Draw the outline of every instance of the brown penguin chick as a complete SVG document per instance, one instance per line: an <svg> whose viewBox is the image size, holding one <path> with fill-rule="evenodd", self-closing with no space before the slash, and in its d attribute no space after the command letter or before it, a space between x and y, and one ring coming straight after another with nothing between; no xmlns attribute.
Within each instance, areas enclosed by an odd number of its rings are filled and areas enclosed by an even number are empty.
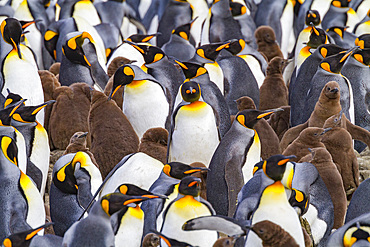
<svg viewBox="0 0 370 247"><path fill-rule="evenodd" d="M297 156L295 157L297 158L292 158L291 161L297 162L303 157L310 153L308 148L314 148L321 147L325 148L325 146L321 141L323 137L323 133L324 135L328 130L329 129L325 129L316 127L309 127L305 129L304 129L294 141L286 148L282 154L286 156L293 155Z"/></svg>
<svg viewBox="0 0 370 247"><path fill-rule="evenodd" d="M152 128L147 130L144 134L141 140L139 147L139 152L142 152L160 161L164 164L166 164L167 160L167 150L168 132L166 129L159 127L155 128Z"/></svg>
<svg viewBox="0 0 370 247"><path fill-rule="evenodd" d="M207 194L206 196L207 188L206 182L207 180L207 175L208 171L206 170L202 170L202 171L192 174L192 176L196 177L201 179L200 190L200 195L203 199L207 200ZM195 162L190 164L191 167L200 168L207 168L203 163L199 162Z"/></svg>
<svg viewBox="0 0 370 247"><path fill-rule="evenodd" d="M289 128L290 114L290 106L281 106L283 107L279 107L284 110L283 111L273 112L275 113L271 114L269 120L268 118L268 122L272 128L273 128L279 139L280 140L282 139L285 133Z"/></svg>
<svg viewBox="0 0 370 247"><path fill-rule="evenodd" d="M157 235L153 233L148 233L144 238L142 243L142 247L155 247L159 246L160 242L160 237Z"/></svg>
<svg viewBox="0 0 370 247"><path fill-rule="evenodd" d="M70 139L69 145L67 147L63 154L64 155L70 153L76 153L80 151L87 153L90 157L95 166L97 166L99 169L99 165L97 164L93 154L89 150L86 146L87 146L87 140L88 132L75 132Z"/></svg>
<svg viewBox="0 0 370 247"><path fill-rule="evenodd" d="M259 110L264 110L278 108L282 106L288 106L288 90L283 77L282 73L287 64L287 60L280 57L274 57L269 63L266 72L266 76L264 81L260 88L260 97Z"/></svg>
<svg viewBox="0 0 370 247"><path fill-rule="evenodd" d="M39 70L38 72L40 77L43 89L44 97L44 101L46 102L50 100L54 100L53 94L55 89L61 86L54 74L46 70ZM44 127L48 132L49 121L50 115L54 104L50 104L45 107L44 123ZM50 138L49 141L50 143Z"/></svg>
<svg viewBox="0 0 370 247"><path fill-rule="evenodd" d="M119 57L114 58L110 64L109 65L107 69L107 73L109 77L112 77L118 68L122 66L127 64L131 64L133 61L124 57L119 56Z"/></svg>
<svg viewBox="0 0 370 247"><path fill-rule="evenodd" d="M354 151L352 137L350 133L345 129L340 126L341 124L338 115L335 115L327 120L324 126L330 126L333 128L323 137L322 141L332 156L334 162L338 165L338 169L341 175L343 182L344 188L348 197L350 198L352 194L357 188L359 185L359 167L356 155Z"/></svg>
<svg viewBox="0 0 370 247"><path fill-rule="evenodd" d="M299 246L293 237L280 226L270 221L266 220L255 223L251 228L251 229L262 241L262 243L263 247L297 247Z"/></svg>
<svg viewBox="0 0 370 247"><path fill-rule="evenodd" d="M59 74L60 70L60 67L61 63L59 62L55 62L57 63L52 64L49 69L49 71L55 75L55 76Z"/></svg>
<svg viewBox="0 0 370 247"><path fill-rule="evenodd" d="M223 238L219 238L213 245L213 247L233 247L235 243L236 239L232 237L221 237Z"/></svg>
<svg viewBox="0 0 370 247"><path fill-rule="evenodd" d="M125 156L138 151L139 140L129 121L114 101L108 99L108 98L104 93L94 90L92 92L91 106L88 118L89 128L89 132L91 135L91 146L90 151L93 153L96 160L100 167L103 179L104 179L114 166Z"/></svg>
<svg viewBox="0 0 370 247"><path fill-rule="evenodd" d="M283 150L295 139L296 139L300 132L304 129L308 127L318 127L322 128L326 120L333 115L341 111L340 98L340 89L338 83L334 81L331 81L326 84L322 90L318 100L312 113L309 119L304 123L296 126L287 130L282 139L280 143L280 149Z"/></svg>
<svg viewBox="0 0 370 247"><path fill-rule="evenodd" d="M284 58L276 39L274 30L271 27L267 26L261 26L256 29L256 30L254 34L256 39L257 45L258 46L257 50L261 53L267 57L267 62L271 61L273 57L279 57Z"/></svg>
<svg viewBox="0 0 370 247"><path fill-rule="evenodd" d="M261 157L262 159L266 159L273 155L280 154L281 154L281 152L279 146L279 140L275 132L265 119L260 119L254 127L254 128L257 132L261 142ZM256 109L254 102L251 98L247 96L244 96L236 100L238 111L240 111L248 109Z"/></svg>
<svg viewBox="0 0 370 247"><path fill-rule="evenodd" d="M89 85L85 83L74 83L68 87L62 86L55 89L53 96L56 101L51 111L49 123L49 131L50 139L55 149L59 149L63 150L68 146L70 137L76 132L81 131L88 132L88 124L87 120L90 107L90 102L91 98ZM87 138L87 147L90 147L90 137Z"/></svg>
<svg viewBox="0 0 370 247"><path fill-rule="evenodd" d="M334 207L334 223L333 228L337 229L343 225L346 212L347 208L347 199L343 184L342 178L339 171L338 172L337 166L333 161L332 157L326 148L315 148L311 149L311 153L302 158L299 162L309 162L313 164L317 169L327 188L330 194ZM331 133L327 133L328 135Z"/></svg>

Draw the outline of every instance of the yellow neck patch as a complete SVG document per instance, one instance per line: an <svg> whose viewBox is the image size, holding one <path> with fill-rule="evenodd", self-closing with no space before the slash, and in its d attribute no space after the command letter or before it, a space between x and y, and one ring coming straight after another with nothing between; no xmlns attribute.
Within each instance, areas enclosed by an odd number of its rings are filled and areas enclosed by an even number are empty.
<svg viewBox="0 0 370 247"><path fill-rule="evenodd" d="M126 87L133 88L137 88L144 85L147 81L148 80L133 80L131 83L126 85Z"/></svg>
<svg viewBox="0 0 370 247"><path fill-rule="evenodd" d="M138 204L135 208L131 207L128 208L128 212L126 213L128 213L134 217L139 219L143 219L144 218L144 214L142 210L139 206Z"/></svg>
<svg viewBox="0 0 370 247"><path fill-rule="evenodd" d="M177 201L175 202L175 206L179 208L184 208L189 206L198 207L202 206L202 203L201 203L193 198L195 197L189 195L185 195L185 196L181 198Z"/></svg>
<svg viewBox="0 0 370 247"><path fill-rule="evenodd" d="M201 109L207 105L205 102L201 101L197 101L193 102L187 105L185 105L181 108L185 110L196 111Z"/></svg>

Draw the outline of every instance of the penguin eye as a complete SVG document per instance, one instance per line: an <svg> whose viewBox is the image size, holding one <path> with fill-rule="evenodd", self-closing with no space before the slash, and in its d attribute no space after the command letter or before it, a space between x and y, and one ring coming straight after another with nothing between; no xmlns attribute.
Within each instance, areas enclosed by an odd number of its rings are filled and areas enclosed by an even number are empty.
<svg viewBox="0 0 370 247"><path fill-rule="evenodd" d="M228 240L226 240L226 244L229 245L230 245L230 241Z"/></svg>
<svg viewBox="0 0 370 247"><path fill-rule="evenodd" d="M330 91L331 90L330 87L327 87L327 90Z"/></svg>
<svg viewBox="0 0 370 247"><path fill-rule="evenodd" d="M259 229L259 233L262 233L260 234L264 233L264 230L263 229Z"/></svg>
<svg viewBox="0 0 370 247"><path fill-rule="evenodd" d="M314 136L317 136L317 133L314 133Z"/></svg>

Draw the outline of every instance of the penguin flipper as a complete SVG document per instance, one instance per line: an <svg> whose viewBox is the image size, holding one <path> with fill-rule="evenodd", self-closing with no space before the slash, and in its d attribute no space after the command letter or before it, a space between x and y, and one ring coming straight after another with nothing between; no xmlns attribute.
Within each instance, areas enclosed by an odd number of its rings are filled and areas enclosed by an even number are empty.
<svg viewBox="0 0 370 247"><path fill-rule="evenodd" d="M205 216L196 218L186 221L182 227L182 229L186 231L197 230L212 230L220 232L230 236L242 236L246 234L247 228L239 221L233 218L227 216L217 215L212 216Z"/></svg>
<svg viewBox="0 0 370 247"><path fill-rule="evenodd" d="M167 147L167 163L171 161L170 156L170 148L171 144L172 136L175 126L175 118L177 113L181 107L185 105L185 101L182 101L176 108L173 112L171 118L171 122L170 129L168 137Z"/></svg>
<svg viewBox="0 0 370 247"><path fill-rule="evenodd" d="M294 141L298 136L300 132L304 129L308 127L308 121L305 122L305 123L298 125L287 130L280 142L280 149L282 152L286 149L288 145Z"/></svg>
<svg viewBox="0 0 370 247"><path fill-rule="evenodd" d="M239 161L238 157L233 156L227 163L225 167L225 180L227 185L228 195L228 215L231 216L235 213L237 205L237 197L239 192L242 188L244 184L243 175L241 168L236 164L240 164L243 163Z"/></svg>
<svg viewBox="0 0 370 247"><path fill-rule="evenodd" d="M370 148L370 132L363 128L359 126L352 124L344 115L341 117L345 117L347 131L351 134L353 140L354 139L360 141L364 143Z"/></svg>

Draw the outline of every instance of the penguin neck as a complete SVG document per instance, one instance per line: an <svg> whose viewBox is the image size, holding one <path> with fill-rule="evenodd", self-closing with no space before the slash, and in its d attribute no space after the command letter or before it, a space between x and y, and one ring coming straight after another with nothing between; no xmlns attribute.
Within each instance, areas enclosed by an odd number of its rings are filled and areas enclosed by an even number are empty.
<svg viewBox="0 0 370 247"><path fill-rule="evenodd" d="M263 192L261 199L260 204L265 205L271 204L271 203L275 204L280 203L285 203L289 204L288 201L286 194L285 189L283 185L280 181L277 181L271 185L267 186Z"/></svg>
<svg viewBox="0 0 370 247"><path fill-rule="evenodd" d="M190 195L184 195L179 193L177 199L177 205L181 207L185 207L189 205L194 205L202 204L199 201L199 196L195 197L194 197Z"/></svg>

